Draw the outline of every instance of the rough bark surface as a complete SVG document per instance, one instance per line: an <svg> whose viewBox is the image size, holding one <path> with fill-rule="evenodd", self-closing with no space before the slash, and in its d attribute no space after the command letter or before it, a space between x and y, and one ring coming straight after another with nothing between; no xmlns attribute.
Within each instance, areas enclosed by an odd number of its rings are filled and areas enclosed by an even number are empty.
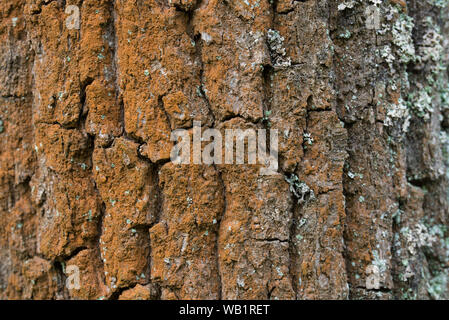
<svg viewBox="0 0 449 320"><path fill-rule="evenodd" d="M443 0L21 0L0 0L0 299L449 299L449 82L449 5ZM279 169L276 175L261 176L257 165L180 165L170 162L172 129L193 129L193 120L201 121L202 128L279 129ZM67 29L65 8L71 4L80 7L80 29ZM81 270L80 289L66 288L67 266L75 265ZM379 28L367 28L367 12L375 7L381 12Z"/></svg>

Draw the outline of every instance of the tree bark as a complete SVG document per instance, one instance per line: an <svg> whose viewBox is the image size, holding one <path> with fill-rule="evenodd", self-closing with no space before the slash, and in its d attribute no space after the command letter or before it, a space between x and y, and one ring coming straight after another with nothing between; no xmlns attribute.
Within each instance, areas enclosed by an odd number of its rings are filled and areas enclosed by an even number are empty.
<svg viewBox="0 0 449 320"><path fill-rule="evenodd" d="M449 82L449 8L447 0L170 0L0 0L0 299L449 299L449 184ZM262 129L279 131L279 167L274 175L260 175L260 164L177 164L170 160L172 131L183 129L195 134L194 120L201 122L202 131L212 127L224 134L227 129ZM79 271L79 288L69 287L73 266Z"/></svg>

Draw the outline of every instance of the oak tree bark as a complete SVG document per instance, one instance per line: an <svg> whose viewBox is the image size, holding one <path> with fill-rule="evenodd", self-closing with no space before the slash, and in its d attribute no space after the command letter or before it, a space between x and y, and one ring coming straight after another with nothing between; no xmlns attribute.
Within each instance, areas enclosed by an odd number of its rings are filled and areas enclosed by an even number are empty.
<svg viewBox="0 0 449 320"><path fill-rule="evenodd" d="M449 238L448 172L449 88L448 80L449 10L445 0L89 0L0 0L0 299L441 299L448 298ZM274 175L260 176L258 166L247 164L181 165L170 162L171 132L179 128L192 131L194 119L205 129L270 129L279 131L279 168ZM67 288L68 265L80 270L80 287ZM79 9L79 29L75 9L66 11L67 7Z"/></svg>

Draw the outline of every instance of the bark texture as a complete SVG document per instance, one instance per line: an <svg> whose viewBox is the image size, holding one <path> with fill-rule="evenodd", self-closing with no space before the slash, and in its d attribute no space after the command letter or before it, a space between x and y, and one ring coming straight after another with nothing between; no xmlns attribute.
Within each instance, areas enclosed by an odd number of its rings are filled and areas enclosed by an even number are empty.
<svg viewBox="0 0 449 320"><path fill-rule="evenodd" d="M0 0L0 299L445 299L449 298L449 205L448 201L449 133L449 8L444 0ZM203 128L279 129L279 173L263 177L255 165L176 165L170 161L172 129L192 129L194 120L201 121ZM80 29L67 29L65 8L71 4L80 7ZM80 289L66 288L67 265L80 268ZM370 29L371 20L374 8L379 11L379 26Z"/></svg>

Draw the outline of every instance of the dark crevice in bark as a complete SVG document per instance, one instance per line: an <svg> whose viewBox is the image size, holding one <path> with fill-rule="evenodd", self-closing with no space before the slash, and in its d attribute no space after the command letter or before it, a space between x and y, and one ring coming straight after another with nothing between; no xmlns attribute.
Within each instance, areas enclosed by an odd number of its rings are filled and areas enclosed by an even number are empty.
<svg viewBox="0 0 449 320"><path fill-rule="evenodd" d="M335 76L333 86L336 93L335 100L335 112L340 121L344 123L344 127L347 133L347 142L346 151L349 156L350 146L350 130L355 123L346 124L346 117L341 117L339 111L339 100L338 93L340 89L338 85L338 76L337 67L340 57L336 49L332 57L332 67L335 73ZM338 45L336 31L339 27L338 22L341 19L332 11L338 9L335 3L331 4L328 4L328 20L329 36L331 40L331 44L336 48ZM351 284L349 271L350 269L350 260L346 240L347 225L346 220L342 219L342 226L343 230L342 235L343 250L341 254L344 261L344 267L346 275L346 283L349 289L348 298L351 296L351 290L350 288ZM349 216L347 205L348 194L346 185L347 181L345 170L343 170L341 178L342 190L344 202L345 219ZM348 162L346 158L344 165L345 168Z"/></svg>
<svg viewBox="0 0 449 320"><path fill-rule="evenodd" d="M110 295L109 300L119 300L119 298L122 294L125 291L133 288L134 286L135 288L135 284L132 284L134 285L123 287L124 288L119 288L117 289Z"/></svg>
<svg viewBox="0 0 449 320"><path fill-rule="evenodd" d="M292 193L290 195L292 203L292 216L290 226L290 233L288 242L289 244L289 269L291 280L293 290L295 294L295 298L297 299L299 298L298 285L299 278L298 274L298 270L297 265L298 267L299 256L296 243L295 245L295 236L298 223L299 219L299 206L295 197Z"/></svg>
<svg viewBox="0 0 449 320"><path fill-rule="evenodd" d="M271 83L272 83L271 79L275 71L272 65L264 65L262 73L263 87L263 114L262 123L267 130L272 125L269 121L269 116L272 111L272 100Z"/></svg>
<svg viewBox="0 0 449 320"><path fill-rule="evenodd" d="M165 108L164 104L163 99L165 96L165 95L161 96L158 96L158 107L164 115L166 119L166 121L169 126L171 132L175 129L172 127L172 123L170 115L168 113Z"/></svg>
<svg viewBox="0 0 449 320"><path fill-rule="evenodd" d="M218 179L222 189L223 205L223 209L220 217L217 218L216 235L215 251L216 259L216 266L218 274L218 286L219 284L218 293L218 298L220 301L223 297L222 284L222 273L220 259L219 251L220 243L220 239L221 223L225 216L227 208L227 193L225 184L222 176L222 172L218 169L216 165L214 164L215 169L218 175Z"/></svg>
<svg viewBox="0 0 449 320"><path fill-rule="evenodd" d="M212 107L204 87L206 82L205 77L205 69L203 55L203 42L201 39L201 35L195 30L195 26L193 24L194 15L196 9L189 13L189 18L188 23L187 32L191 38L191 39L195 44L195 55L194 59L195 59L200 63L199 78L200 84L198 90L199 90L199 94L203 99L209 111L210 116L212 120L211 128L215 128L218 124L215 118L215 115L212 109ZM196 7L199 7L201 2L200 0Z"/></svg>
<svg viewBox="0 0 449 320"><path fill-rule="evenodd" d="M121 126L122 135L126 134L125 125L125 107L120 85L119 83L120 75L119 65L118 60L119 60L118 55L118 46L117 27L117 23L116 0L114 0L110 5L110 12L112 19L110 30L113 39L112 40L114 45L113 50L112 68L114 72L114 78L113 82L115 90L116 96L116 102L120 107L120 117L119 121Z"/></svg>
<svg viewBox="0 0 449 320"><path fill-rule="evenodd" d="M88 110L86 110L86 91L88 86L89 86L93 83L94 79L92 78L87 78L85 82L80 84L80 104L81 106L80 111L78 117L78 123L76 127L81 131L85 131L86 126L85 125L86 120L88 115Z"/></svg>
<svg viewBox="0 0 449 320"><path fill-rule="evenodd" d="M148 232L148 236L150 237L150 229L155 225L159 223L162 215L164 199L163 196L159 181L159 176L161 169L166 163L160 163L158 164L151 164L151 175L153 180L153 184L156 202L154 209L155 216L153 221L149 227L147 228ZM152 281L152 250L151 239L149 245L149 253L148 257L149 275L150 283L156 287L158 295L157 300L161 300L161 285L156 281ZM144 158L147 162L152 163L148 159Z"/></svg>
<svg viewBox="0 0 449 320"><path fill-rule="evenodd" d="M200 84L198 89L201 97L204 101L208 109L210 117L212 120L211 128L215 128L218 124L217 120L213 111L205 89L205 82L203 51L203 42L199 33L196 33L195 26L193 23L195 12L201 5L202 1L198 1L194 9L191 10L188 15L187 33L195 44L195 58L200 64L199 76ZM217 165L213 164L218 176L218 182L222 189L223 209L221 216L217 217L216 230L215 253L215 260L218 282L218 299L222 300L223 294L222 273L219 252L221 223L225 216L227 208L227 199L226 186L222 176L222 172Z"/></svg>
<svg viewBox="0 0 449 320"><path fill-rule="evenodd" d="M86 246L82 246L75 249L69 254L65 255L65 254L58 257L54 260L61 262L65 262L69 260L70 260L76 256L82 251L88 249L88 247Z"/></svg>
<svg viewBox="0 0 449 320"><path fill-rule="evenodd" d="M69 292L66 286L66 283L67 277L65 273L65 262L64 262L60 260L55 260L52 265L57 274L58 280L57 278L58 288L58 294L65 297L69 297Z"/></svg>

